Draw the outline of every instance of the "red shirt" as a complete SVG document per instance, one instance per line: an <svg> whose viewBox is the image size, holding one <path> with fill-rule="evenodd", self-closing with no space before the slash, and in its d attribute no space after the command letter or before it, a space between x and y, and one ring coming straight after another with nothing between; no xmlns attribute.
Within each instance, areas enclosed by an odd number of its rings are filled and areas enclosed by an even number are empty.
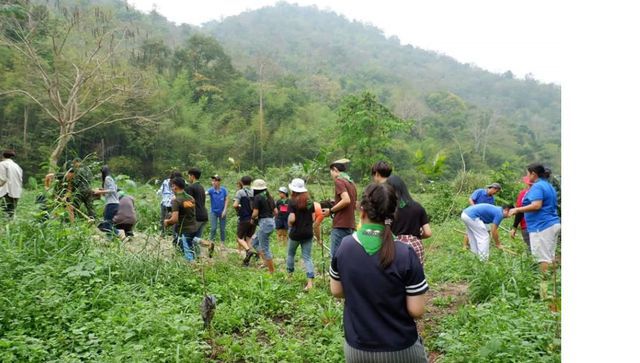
<svg viewBox="0 0 640 363"><path fill-rule="evenodd" d="M526 188L521 190L518 195L517 198L516 203L516 207L521 207L522 205L523 200L530 188L528 187ZM522 218L520 224L522 230L527 229L525 218Z"/></svg>

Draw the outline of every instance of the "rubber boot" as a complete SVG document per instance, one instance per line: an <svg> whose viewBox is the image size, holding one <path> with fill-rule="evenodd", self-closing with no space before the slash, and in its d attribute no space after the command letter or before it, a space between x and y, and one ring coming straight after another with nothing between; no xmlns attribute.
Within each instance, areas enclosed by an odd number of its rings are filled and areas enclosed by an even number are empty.
<svg viewBox="0 0 640 363"><path fill-rule="evenodd" d="M273 260L274 259L268 259L264 261L268 269L269 273L273 274L275 271Z"/></svg>

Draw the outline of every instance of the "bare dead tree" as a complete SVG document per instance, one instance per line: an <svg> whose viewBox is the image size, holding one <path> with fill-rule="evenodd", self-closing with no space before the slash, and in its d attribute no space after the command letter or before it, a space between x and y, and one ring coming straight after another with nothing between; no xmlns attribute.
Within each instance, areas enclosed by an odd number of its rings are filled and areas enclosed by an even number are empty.
<svg viewBox="0 0 640 363"><path fill-rule="evenodd" d="M115 26L110 14L97 6L88 11L64 8L50 9L45 6L32 5L28 2L18 2L13 13L3 12L0 18L0 45L10 48L23 63L28 75L19 88L0 91L0 96L13 95L24 96L38 106L57 127L59 131L49 158L49 169L53 171L66 146L73 136L102 125L126 121L149 121L154 117L132 114L123 107L126 101L144 94L143 79L140 73L131 71L120 62L128 42L135 34L125 27ZM108 107L122 111L110 112L107 116L97 117L98 112Z"/></svg>

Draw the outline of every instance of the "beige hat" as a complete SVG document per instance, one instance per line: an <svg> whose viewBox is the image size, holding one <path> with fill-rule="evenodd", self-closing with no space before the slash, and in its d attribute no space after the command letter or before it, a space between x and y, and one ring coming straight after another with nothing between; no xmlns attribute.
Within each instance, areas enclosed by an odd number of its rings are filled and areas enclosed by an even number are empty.
<svg viewBox="0 0 640 363"><path fill-rule="evenodd" d="M257 179L255 180L254 180L252 185L251 188L255 190L263 190L267 189L267 183L262 179Z"/></svg>

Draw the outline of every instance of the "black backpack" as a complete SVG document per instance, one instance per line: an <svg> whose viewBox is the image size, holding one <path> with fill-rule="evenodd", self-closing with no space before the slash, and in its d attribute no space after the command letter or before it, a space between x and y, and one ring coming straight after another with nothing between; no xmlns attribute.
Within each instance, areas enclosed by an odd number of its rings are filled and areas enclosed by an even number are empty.
<svg viewBox="0 0 640 363"><path fill-rule="evenodd" d="M246 189L243 188L244 195L241 196L239 202L240 205L237 213L240 219L243 220L250 219L253 211L253 197L250 197Z"/></svg>

